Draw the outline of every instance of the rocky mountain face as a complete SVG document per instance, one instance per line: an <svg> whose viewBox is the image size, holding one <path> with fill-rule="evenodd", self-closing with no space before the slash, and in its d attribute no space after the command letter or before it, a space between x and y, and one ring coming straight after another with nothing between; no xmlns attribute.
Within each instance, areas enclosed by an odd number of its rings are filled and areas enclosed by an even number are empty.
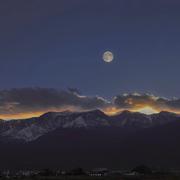
<svg viewBox="0 0 180 180"><path fill-rule="evenodd" d="M0 139L11 140L18 140L28 142L37 140L40 137L57 129L64 129L81 128L90 129L104 127L109 128L114 127L118 128L135 129L141 129L148 128L165 124L173 122L180 119L178 115L172 113L166 112L161 112L157 114L147 115L136 112L123 111L123 112L117 115L113 116L109 116L105 114L99 110L93 110L95 111L81 112L50 112L46 113L39 117L21 120L16 120L6 121L0 120Z"/></svg>

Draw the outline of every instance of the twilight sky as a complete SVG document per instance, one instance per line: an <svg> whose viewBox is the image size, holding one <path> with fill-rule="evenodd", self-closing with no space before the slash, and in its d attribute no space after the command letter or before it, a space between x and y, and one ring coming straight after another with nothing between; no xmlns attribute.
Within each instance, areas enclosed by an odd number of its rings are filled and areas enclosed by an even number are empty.
<svg viewBox="0 0 180 180"><path fill-rule="evenodd" d="M180 87L179 79L180 75L180 1L178 0L66 0L26 0L2 0L0 3L0 70L0 89L5 89L29 87L60 88L60 89L70 87L77 88L85 94L90 95L99 95L105 97L111 97L117 94L128 92L149 92L160 96L171 97L180 97L179 91ZM115 57L113 63L105 63L102 59L102 53L107 50L113 51Z"/></svg>

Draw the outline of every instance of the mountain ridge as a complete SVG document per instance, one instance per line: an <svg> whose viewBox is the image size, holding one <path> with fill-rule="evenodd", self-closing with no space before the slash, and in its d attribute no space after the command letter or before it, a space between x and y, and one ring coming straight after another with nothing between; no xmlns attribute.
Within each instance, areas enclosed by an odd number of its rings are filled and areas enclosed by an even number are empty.
<svg viewBox="0 0 180 180"><path fill-rule="evenodd" d="M178 115L170 113L161 113L150 115L146 115L139 113L127 112L114 116L108 116L99 110L97 111L71 113L47 113L37 118L33 118L23 121L22 120L3 122L0 126L0 144L1 148L0 159L0 168L57 168L59 167L64 168L85 167L83 168L106 167L112 168L127 167L132 167L141 164L145 164L159 166L180 167L180 157L179 153L180 149L180 144L179 140L180 136L180 118Z"/></svg>
<svg viewBox="0 0 180 180"><path fill-rule="evenodd" d="M178 115L170 112L161 112L156 114L148 115L137 112L124 111L118 115L109 116L103 112L97 109L97 110L88 111L82 112L72 112L68 111L60 112L48 112L38 117L25 119L23 120L1 121L4 122L0 126L0 138L7 138L10 140L20 140L28 142L33 141L44 135L49 132L53 131L59 128L86 128L91 129L89 128L106 127L113 127L137 129L148 128L164 124L180 119Z"/></svg>

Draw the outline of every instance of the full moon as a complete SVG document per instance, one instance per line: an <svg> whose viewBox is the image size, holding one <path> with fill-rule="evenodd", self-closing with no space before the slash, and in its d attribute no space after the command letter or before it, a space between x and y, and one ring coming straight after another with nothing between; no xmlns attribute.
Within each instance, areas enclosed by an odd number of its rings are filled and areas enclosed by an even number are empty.
<svg viewBox="0 0 180 180"><path fill-rule="evenodd" d="M112 62L114 57L113 53L109 51L107 51L103 53L103 60L108 63Z"/></svg>

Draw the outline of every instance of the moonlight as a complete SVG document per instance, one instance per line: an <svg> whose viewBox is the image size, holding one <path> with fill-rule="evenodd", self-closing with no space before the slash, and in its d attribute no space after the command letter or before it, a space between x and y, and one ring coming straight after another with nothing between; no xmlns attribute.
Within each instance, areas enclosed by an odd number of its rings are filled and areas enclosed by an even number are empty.
<svg viewBox="0 0 180 180"><path fill-rule="evenodd" d="M109 51L107 51L103 53L103 60L108 63L112 62L114 57L113 53Z"/></svg>

